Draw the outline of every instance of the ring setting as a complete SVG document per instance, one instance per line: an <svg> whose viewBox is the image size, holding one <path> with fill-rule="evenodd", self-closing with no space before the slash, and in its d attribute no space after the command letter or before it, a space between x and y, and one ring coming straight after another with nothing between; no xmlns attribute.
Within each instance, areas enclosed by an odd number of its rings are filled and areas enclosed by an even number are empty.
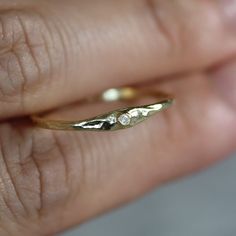
<svg viewBox="0 0 236 236"><path fill-rule="evenodd" d="M125 113L123 114L118 117L118 121L119 121L121 125L126 126L130 125L132 117L129 115L131 114Z"/></svg>

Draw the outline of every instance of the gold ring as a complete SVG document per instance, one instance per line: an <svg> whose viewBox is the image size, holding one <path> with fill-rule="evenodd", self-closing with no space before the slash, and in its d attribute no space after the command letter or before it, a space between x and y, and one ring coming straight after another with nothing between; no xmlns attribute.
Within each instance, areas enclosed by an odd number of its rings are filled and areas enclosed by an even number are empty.
<svg viewBox="0 0 236 236"><path fill-rule="evenodd" d="M89 119L77 121L51 120L44 118L38 115L33 115L31 118L34 123L39 127L47 129L56 130L66 130L89 131L114 131L123 129L130 128L144 121L153 115L170 107L173 103L174 99L164 93L153 90L142 89L130 87L126 87L122 88L115 88L104 91L101 95L88 99L89 102L94 101L103 101L107 102L122 101L128 101L143 97L151 96L157 99L156 103L140 106L135 107L131 107L115 110Z"/></svg>

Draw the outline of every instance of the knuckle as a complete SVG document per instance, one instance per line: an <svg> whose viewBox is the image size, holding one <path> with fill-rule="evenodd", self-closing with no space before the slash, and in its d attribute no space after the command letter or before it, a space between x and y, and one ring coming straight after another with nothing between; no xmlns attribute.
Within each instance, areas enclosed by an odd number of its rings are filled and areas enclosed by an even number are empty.
<svg viewBox="0 0 236 236"><path fill-rule="evenodd" d="M49 217L49 213L54 209L60 211L60 206L65 206L69 199L71 192L71 187L68 178L67 165L66 161L67 153L64 152L60 139L50 132L39 131L35 132L31 130L27 131L17 130L13 125L5 124L0 125L0 200L1 204L0 219L0 224L9 227L14 221L18 228L21 227L32 231L32 228L25 225L29 221L37 222L38 221L44 221ZM32 227L36 227L32 222Z"/></svg>
<svg viewBox="0 0 236 236"><path fill-rule="evenodd" d="M40 82L43 77L44 79L50 71L50 56L48 50L49 39L48 35L50 34L49 29L46 24L41 15L35 11L30 10L6 10L0 12L0 36L1 34L0 43L0 73L1 77L0 84L1 95L11 98L14 95L20 95L30 87Z"/></svg>

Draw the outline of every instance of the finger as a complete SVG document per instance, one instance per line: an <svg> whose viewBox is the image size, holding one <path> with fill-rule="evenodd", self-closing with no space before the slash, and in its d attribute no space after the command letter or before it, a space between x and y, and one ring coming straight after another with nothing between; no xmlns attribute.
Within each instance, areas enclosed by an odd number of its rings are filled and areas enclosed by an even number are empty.
<svg viewBox="0 0 236 236"><path fill-rule="evenodd" d="M234 20L233 10L236 5L233 1L209 1L179 0L175 1L153 0L130 0L112 1L108 0L90 1L28 1L20 0L12 2L2 0L3 4L0 12L1 30L2 37L0 43L0 86L1 92L0 117L4 118L46 110L69 103L109 87L145 81L149 78L155 78L186 71L201 69L218 62L232 55L236 50Z"/></svg>
<svg viewBox="0 0 236 236"><path fill-rule="evenodd" d="M35 129L19 122L14 124L7 123L0 125L0 142L1 146L0 163L0 202L1 209L0 213L2 230L6 230L15 235L37 235L52 234L73 225L77 224L119 205L129 201L158 186L172 179L200 169L209 165L230 153L236 146L236 110L215 87L215 79L199 74L162 84L157 86L171 92L175 91L176 102L175 106L144 123L134 128L115 133L94 133L54 132Z"/></svg>

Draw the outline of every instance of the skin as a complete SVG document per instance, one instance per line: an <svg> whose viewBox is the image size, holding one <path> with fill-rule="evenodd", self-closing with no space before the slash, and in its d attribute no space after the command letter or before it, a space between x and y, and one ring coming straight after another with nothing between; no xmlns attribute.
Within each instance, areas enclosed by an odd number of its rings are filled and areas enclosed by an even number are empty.
<svg viewBox="0 0 236 236"><path fill-rule="evenodd" d="M200 0L151 0L79 0L39 0L0 0L0 154L0 235L51 235L81 223L137 198L157 187L175 179L203 169L231 154L236 148L236 84L234 79L236 47L236 29L232 13L224 4L234 4L233 0ZM79 113L88 112L86 107L73 103L108 88L135 84L139 86L151 86L173 94L177 103L169 110L132 129L109 133L54 132L35 128L26 117L30 114L68 106L68 109Z"/></svg>

